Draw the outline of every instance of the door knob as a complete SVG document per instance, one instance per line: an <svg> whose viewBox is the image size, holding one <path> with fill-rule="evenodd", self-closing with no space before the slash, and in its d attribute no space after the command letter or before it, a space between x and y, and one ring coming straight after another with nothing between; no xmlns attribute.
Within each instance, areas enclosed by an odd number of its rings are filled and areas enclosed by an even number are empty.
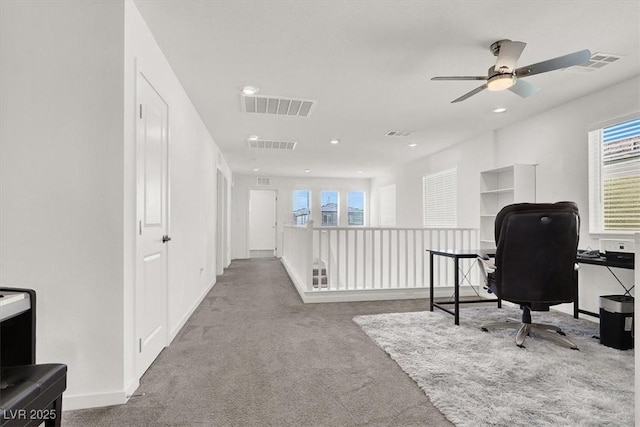
<svg viewBox="0 0 640 427"><path fill-rule="evenodd" d="M163 243L165 243L171 240L171 239L172 238L167 235L163 235L162 240Z"/></svg>

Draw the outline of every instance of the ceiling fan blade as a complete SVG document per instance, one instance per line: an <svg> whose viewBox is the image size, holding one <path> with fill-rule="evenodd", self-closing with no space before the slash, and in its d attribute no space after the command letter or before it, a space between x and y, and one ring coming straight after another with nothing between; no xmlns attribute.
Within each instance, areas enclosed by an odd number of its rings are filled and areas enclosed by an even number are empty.
<svg viewBox="0 0 640 427"><path fill-rule="evenodd" d="M540 90L540 88L525 81L521 80L517 80L515 85L514 85L507 89L521 97L526 98L534 94Z"/></svg>
<svg viewBox="0 0 640 427"><path fill-rule="evenodd" d="M467 80L487 80L487 76L443 76L439 77L434 77L430 79L433 81L449 81L456 80L454 81Z"/></svg>
<svg viewBox="0 0 640 427"><path fill-rule="evenodd" d="M576 65L586 63L591 58L591 52L587 49L583 50L545 61L518 68L515 72L516 77L524 77L570 67Z"/></svg>
<svg viewBox="0 0 640 427"><path fill-rule="evenodd" d="M485 84L471 91L452 101L451 103L456 103L464 100L478 93L487 88L487 84Z"/></svg>
<svg viewBox="0 0 640 427"><path fill-rule="evenodd" d="M495 71L503 73L512 72L526 45L524 42L512 41L502 41L500 44L499 52L495 67Z"/></svg>

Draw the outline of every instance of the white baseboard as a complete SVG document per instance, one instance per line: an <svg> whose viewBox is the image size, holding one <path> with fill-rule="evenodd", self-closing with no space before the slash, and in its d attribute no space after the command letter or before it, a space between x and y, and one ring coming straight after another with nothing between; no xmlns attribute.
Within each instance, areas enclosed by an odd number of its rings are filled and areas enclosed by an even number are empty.
<svg viewBox="0 0 640 427"><path fill-rule="evenodd" d="M208 293L209 293L216 283L216 278L205 290L198 298L192 306L183 316L174 328L170 332L168 341L167 346L170 345L179 332L202 302Z"/></svg>
<svg viewBox="0 0 640 427"><path fill-rule="evenodd" d="M116 405L120 405L126 403L128 394L125 390L120 390L110 392L85 394L79 395L69 395L63 394L63 403L62 405L63 411L71 410L92 408Z"/></svg>
<svg viewBox="0 0 640 427"><path fill-rule="evenodd" d="M126 389L126 401L128 401L135 393L140 384L139 379L135 379Z"/></svg>

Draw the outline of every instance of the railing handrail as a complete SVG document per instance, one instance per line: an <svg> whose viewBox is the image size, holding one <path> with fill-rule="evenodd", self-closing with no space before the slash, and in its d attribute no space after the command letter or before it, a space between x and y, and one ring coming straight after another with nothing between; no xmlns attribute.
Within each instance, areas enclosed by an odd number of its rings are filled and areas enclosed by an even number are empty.
<svg viewBox="0 0 640 427"><path fill-rule="evenodd" d="M314 230L396 230L419 231L423 230L446 231L471 231L478 230L477 228L469 227L446 227L448 228L440 227L374 227L352 226L321 226L317 227L313 227ZM297 225L290 224L290 226L305 227Z"/></svg>

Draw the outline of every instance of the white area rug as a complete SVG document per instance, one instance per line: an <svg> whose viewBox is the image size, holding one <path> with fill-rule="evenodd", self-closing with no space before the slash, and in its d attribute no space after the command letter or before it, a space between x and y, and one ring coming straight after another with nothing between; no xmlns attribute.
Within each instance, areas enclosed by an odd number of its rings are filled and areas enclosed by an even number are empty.
<svg viewBox="0 0 640 427"><path fill-rule="evenodd" d="M516 329L505 329L482 332L479 328L480 324L487 321L504 320L508 317L520 319L520 310L512 308L461 308L461 325L455 327L452 316L439 311L358 316L353 319L424 391L435 405L450 421L460 426L574 426L632 426L634 422L634 350L621 351L603 346L591 336L598 334L598 324L556 312L533 312L533 322L559 325L581 350L569 350L532 334L525 342L526 349L517 347L514 342Z"/></svg>

